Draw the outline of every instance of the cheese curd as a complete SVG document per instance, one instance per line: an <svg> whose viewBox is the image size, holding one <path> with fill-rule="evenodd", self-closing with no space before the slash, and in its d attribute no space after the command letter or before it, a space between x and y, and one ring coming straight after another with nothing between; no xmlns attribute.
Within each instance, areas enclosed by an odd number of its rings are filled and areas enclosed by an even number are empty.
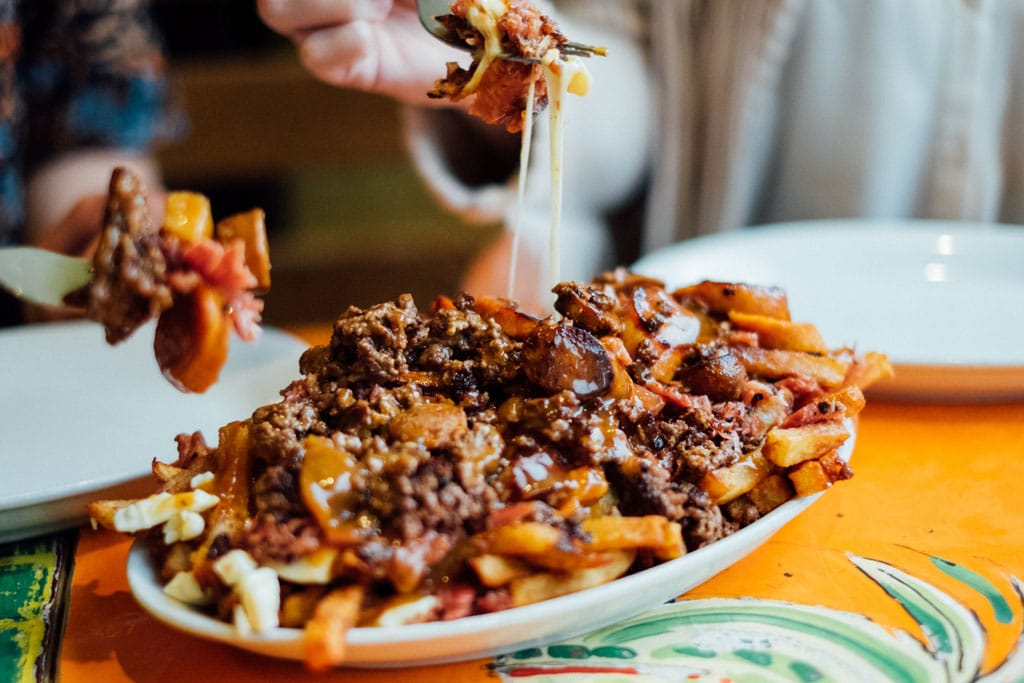
<svg viewBox="0 0 1024 683"><path fill-rule="evenodd" d="M114 528L121 533L132 533L164 525L164 540L168 544L181 540L189 540L200 535L206 526L200 513L210 509L220 502L220 498L201 489L174 494L162 492L132 503L116 511L113 517Z"/></svg>
<svg viewBox="0 0 1024 683"><path fill-rule="evenodd" d="M225 584L230 587L239 599L239 603L235 608L233 613L234 625L239 632L245 634L251 632L259 633L268 631L278 626L279 622L278 615L281 601L280 586L277 573L269 567L260 567L248 553L242 550L236 549L227 553L213 564L214 571Z"/></svg>

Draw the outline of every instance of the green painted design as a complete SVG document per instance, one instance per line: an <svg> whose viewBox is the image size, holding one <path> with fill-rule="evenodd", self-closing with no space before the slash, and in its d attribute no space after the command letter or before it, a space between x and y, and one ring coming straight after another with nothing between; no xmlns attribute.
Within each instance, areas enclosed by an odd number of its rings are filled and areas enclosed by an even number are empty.
<svg viewBox="0 0 1024 683"><path fill-rule="evenodd" d="M63 625L65 601L55 600L61 593L65 575L64 566L66 559L72 556L77 537L76 532L49 536L4 544L0 544L0 682L29 683L38 680L48 680L52 677L55 658L47 656Z"/></svg>
<svg viewBox="0 0 1024 683"><path fill-rule="evenodd" d="M691 646L673 646L667 649L671 650L674 654L709 659L716 657L717 655L716 651L706 650Z"/></svg>
<svg viewBox="0 0 1024 683"><path fill-rule="evenodd" d="M995 620L1001 624L1010 624L1013 619L1013 613L1007 600L989 580L970 569L944 559L936 557L929 558L934 566L953 578L965 584L986 598L992 607Z"/></svg>
<svg viewBox="0 0 1024 683"><path fill-rule="evenodd" d="M543 651L539 648L529 648L515 652L510 656L514 659L521 660L536 658L543 656Z"/></svg>
<svg viewBox="0 0 1024 683"><path fill-rule="evenodd" d="M566 655L608 657L611 647L631 652L629 667L635 674L602 676L601 681L665 681L726 679L746 683L793 681L797 683L843 683L853 681L980 683L1024 683L1024 628L1009 654L984 676L979 672L987 641L980 622L969 609L935 587L888 564L848 554L849 560L904 608L926 635L926 643L906 632L886 629L860 614L785 602L736 598L713 598L681 601L665 605L633 619L548 648L548 654L516 662L506 659L494 669L509 681L521 679L527 666L538 673L528 679L540 683L574 683L592 680L575 672L550 673L567 666ZM936 565L961 578L962 584L984 595L993 586L969 572L935 557ZM999 596L1012 616L1024 609L1024 581L1010 577L1018 602Z"/></svg>
<svg viewBox="0 0 1024 683"><path fill-rule="evenodd" d="M23 649L21 632L15 629L0 626L0 681L22 681L22 655Z"/></svg>
<svg viewBox="0 0 1024 683"><path fill-rule="evenodd" d="M816 667L806 662L794 661L789 664L790 670L796 675L798 680L802 683L814 683L825 678L824 674Z"/></svg>
<svg viewBox="0 0 1024 683"><path fill-rule="evenodd" d="M586 638L595 637L601 642L616 644L634 641L667 633L684 626L728 626L731 622L754 623L769 626L794 633L829 640L870 664L890 680L911 683L928 680L927 670L893 643L878 640L875 636L857 629L844 620L839 612L834 616L816 612L804 612L793 609L787 609L772 601L737 602L724 609L716 607L688 610L652 618L645 618L591 634Z"/></svg>
<svg viewBox="0 0 1024 683"><path fill-rule="evenodd" d="M553 645L547 648L548 655L557 659L587 659L591 654L588 648L580 645L572 644L561 644L559 645Z"/></svg>
<svg viewBox="0 0 1024 683"><path fill-rule="evenodd" d="M899 603L920 626L927 642L936 658L944 667L950 680L973 680L980 669L984 648L985 637L976 615L933 586L921 580L882 562L850 556L854 564Z"/></svg>
<svg viewBox="0 0 1024 683"><path fill-rule="evenodd" d="M772 657L767 651L740 649L733 652L736 657L750 662L759 666L763 666L767 667L772 665Z"/></svg>
<svg viewBox="0 0 1024 683"><path fill-rule="evenodd" d="M591 650L591 655L595 657L601 657L615 659L631 659L636 658L637 654L634 649L618 646L601 646Z"/></svg>

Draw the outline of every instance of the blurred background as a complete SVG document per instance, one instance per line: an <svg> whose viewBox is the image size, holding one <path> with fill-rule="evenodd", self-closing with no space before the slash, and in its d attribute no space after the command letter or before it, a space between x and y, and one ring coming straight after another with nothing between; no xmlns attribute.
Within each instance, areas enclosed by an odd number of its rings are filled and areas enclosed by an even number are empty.
<svg viewBox="0 0 1024 683"><path fill-rule="evenodd" d="M439 294L455 294L460 275L474 254L497 234L499 227L466 226L436 205L413 170L402 145L398 106L384 98L335 88L314 80L299 64L292 44L263 26L251 0L153 0L166 42L173 74L191 125L187 138L161 150L160 157L168 188L199 191L209 195L216 218L258 206L266 211L273 266L273 287L267 298L264 319L271 326L330 320L350 305L368 306L410 291L423 309Z"/></svg>

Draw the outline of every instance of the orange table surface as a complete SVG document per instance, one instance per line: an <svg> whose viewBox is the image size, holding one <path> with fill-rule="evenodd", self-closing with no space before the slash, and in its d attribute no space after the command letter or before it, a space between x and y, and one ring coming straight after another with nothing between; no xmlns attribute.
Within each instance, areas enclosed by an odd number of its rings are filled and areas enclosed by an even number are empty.
<svg viewBox="0 0 1024 683"><path fill-rule="evenodd" d="M740 597L816 606L867 617L891 633L904 632L921 643L929 637L921 615L905 607L854 563L852 558L875 560L917 578L966 607L980 623L983 650L978 671L964 680L983 680L987 672L1001 667L1010 680L1024 680L1007 669L1014 660L1019 668L1024 648L1021 587L1024 574L1024 404L955 406L871 403L861 417L853 458L854 478L840 483L755 552L682 598ZM300 663L274 660L181 634L155 621L136 605L125 580L125 561L131 540L111 533L83 529L76 556L69 617L60 660L60 681L248 681L252 680L441 681L448 683L496 679L559 680L553 673L533 678L527 669L495 673L489 659L442 666L385 670L341 669L313 676ZM976 583L971 591L951 568L963 568ZM311 342L323 339L323 331L300 330ZM706 679L694 673L683 680L730 680L713 674Z"/></svg>

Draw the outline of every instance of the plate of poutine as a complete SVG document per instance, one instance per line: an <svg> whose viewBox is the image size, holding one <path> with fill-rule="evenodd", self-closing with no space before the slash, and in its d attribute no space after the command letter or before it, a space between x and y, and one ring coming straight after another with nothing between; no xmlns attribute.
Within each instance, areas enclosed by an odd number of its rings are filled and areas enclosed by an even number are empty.
<svg viewBox="0 0 1024 683"><path fill-rule="evenodd" d="M1013 400L1024 397L1024 349L1018 341L1024 329L1024 286L1020 265L1024 260L1024 229L1020 226L928 220L898 221L827 220L775 224L702 237L673 245L644 257L633 266L637 272L666 280L668 286L701 278L749 281L778 285L790 293L793 306L815 323L829 344L884 350L895 368L894 376L871 386L870 393L879 398L951 402Z"/></svg>
<svg viewBox="0 0 1024 683"><path fill-rule="evenodd" d="M400 667L448 663L507 653L568 637L609 625L670 601L743 559L813 504L823 493L793 498L750 525L718 541L660 565L583 590L508 610L452 620L389 626L351 628L346 635L345 667ZM127 578L134 597L151 616L173 628L207 640L219 642L267 656L300 661L305 659L303 629L278 628L262 633L240 633L236 627L167 595L156 564L151 561L146 540L139 538L132 546L127 565ZM850 458L855 438L850 438L838 451L843 460Z"/></svg>
<svg viewBox="0 0 1024 683"><path fill-rule="evenodd" d="M504 300L444 295L421 311L409 295L365 309L351 307L335 321L331 342L302 353L299 377L280 393L284 399L220 427L216 447L198 433L177 437L178 460L152 463L157 492L137 500L95 500L88 508L95 524L138 537L129 558L128 581L139 603L157 618L188 633L266 654L303 661L312 672L339 666L401 666L472 658L510 651L608 624L673 598L746 556L833 485L850 478L855 417L866 405L862 389L890 370L883 354L828 350L813 324L793 320L781 289L707 281L668 293L661 282L619 269L587 283L568 282L558 285L557 317L536 318Z"/></svg>

